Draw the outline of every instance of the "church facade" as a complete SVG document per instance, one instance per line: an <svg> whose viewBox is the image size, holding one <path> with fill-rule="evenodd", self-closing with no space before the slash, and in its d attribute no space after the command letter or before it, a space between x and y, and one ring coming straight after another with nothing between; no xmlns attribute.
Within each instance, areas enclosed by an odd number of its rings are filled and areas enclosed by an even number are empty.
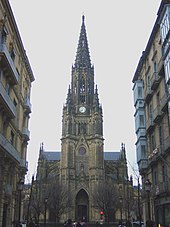
<svg viewBox="0 0 170 227"><path fill-rule="evenodd" d="M69 193L71 200L69 206L71 209L64 213L62 216L63 221L69 218L73 220L83 220L90 222L95 222L101 219L101 213L105 209L98 205L94 198L95 193L104 186L113 184L118 193L115 197L124 199L126 197L128 192L129 184L132 185L128 179L127 165L125 147L123 143L119 152L104 151L103 122L102 107L99 101L98 93L98 89L94 82L94 67L91 63L85 24L85 17L82 15L82 23L79 38L75 61L71 73L71 85L69 85L66 102L63 108L62 123L61 151L55 152L45 151L43 145L40 146L40 149L37 172L37 181L39 181L45 176L52 177L57 175L62 185L65 185ZM117 204L112 204L114 208L116 205L118 209L113 211L111 220L127 219L129 215L129 210L125 211L125 205L123 213L121 209L118 201ZM50 213L47 217L50 218Z"/></svg>

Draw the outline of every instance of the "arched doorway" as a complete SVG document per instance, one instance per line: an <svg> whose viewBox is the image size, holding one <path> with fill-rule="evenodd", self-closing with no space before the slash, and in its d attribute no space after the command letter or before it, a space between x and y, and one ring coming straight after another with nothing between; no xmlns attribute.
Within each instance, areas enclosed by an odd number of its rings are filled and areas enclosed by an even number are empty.
<svg viewBox="0 0 170 227"><path fill-rule="evenodd" d="M77 193L76 200L76 220L79 221L88 221L89 205L89 199L87 194L85 190L83 189L82 189Z"/></svg>

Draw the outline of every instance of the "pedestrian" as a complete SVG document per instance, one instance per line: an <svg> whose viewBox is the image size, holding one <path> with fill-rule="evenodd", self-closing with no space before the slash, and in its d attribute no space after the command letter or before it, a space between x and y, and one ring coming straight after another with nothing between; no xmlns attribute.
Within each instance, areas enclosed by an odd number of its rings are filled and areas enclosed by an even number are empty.
<svg viewBox="0 0 170 227"><path fill-rule="evenodd" d="M122 227L122 221L119 221L118 227Z"/></svg>
<svg viewBox="0 0 170 227"><path fill-rule="evenodd" d="M98 221L96 223L96 227L99 227L100 225Z"/></svg>
<svg viewBox="0 0 170 227"><path fill-rule="evenodd" d="M127 220L126 225L126 227L132 227L132 224L130 220Z"/></svg>
<svg viewBox="0 0 170 227"><path fill-rule="evenodd" d="M154 222L152 220L148 219L146 222L146 227L154 227Z"/></svg>
<svg viewBox="0 0 170 227"><path fill-rule="evenodd" d="M22 227L22 225L18 222L16 222L14 226L17 227Z"/></svg>
<svg viewBox="0 0 170 227"><path fill-rule="evenodd" d="M76 225L76 227L82 227L82 226L79 221L78 221Z"/></svg>
<svg viewBox="0 0 170 227"><path fill-rule="evenodd" d="M70 219L68 219L66 226L67 227L72 227L72 220Z"/></svg>
<svg viewBox="0 0 170 227"><path fill-rule="evenodd" d="M34 225L32 218L29 224L29 227L35 227L35 223Z"/></svg>

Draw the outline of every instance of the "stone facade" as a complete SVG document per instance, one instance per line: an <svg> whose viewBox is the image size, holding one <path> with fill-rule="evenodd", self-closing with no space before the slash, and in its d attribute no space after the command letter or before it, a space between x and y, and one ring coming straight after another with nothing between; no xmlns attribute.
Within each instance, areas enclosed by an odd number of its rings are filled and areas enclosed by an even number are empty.
<svg viewBox="0 0 170 227"><path fill-rule="evenodd" d="M75 62L72 67L71 76L71 85L69 86L66 103L63 108L62 125L61 152L47 152L41 144L37 172L37 181L41 181L43 178L47 178L47 182L53 175L58 175L61 183L69 191L69 195L71 199L71 203L69 204L70 210L62 215L61 222L70 218L73 220L82 220L83 218L89 222L95 222L100 219L100 215L101 207L98 206L93 199L94 194L104 185L110 184L110 188L113 183L119 193L117 197L126 198L129 185L133 186L128 179L126 156L124 143L119 152L108 152L104 151L103 122L102 107L99 101L97 85L94 85L94 68L91 63L88 45L85 23L85 17L83 16ZM120 208L117 203L117 209L112 216L112 221L120 220ZM124 210L122 219L127 219L129 214Z"/></svg>
<svg viewBox="0 0 170 227"><path fill-rule="evenodd" d="M170 180L169 176L170 170L170 116L170 108L169 95L170 88L169 84L170 74L170 0L163 0L160 5L155 23L145 50L141 57L134 76L133 81L134 85L133 89L134 93L135 121L137 139L136 146L137 160L140 173L142 177L143 191L143 210L145 219L151 218L156 221L156 223L164 226L168 226L170 218L169 214L170 212ZM146 190L145 183L149 180L151 184L150 191Z"/></svg>
<svg viewBox="0 0 170 227"><path fill-rule="evenodd" d="M30 133L28 129L29 121L31 110L30 98L31 84L34 80L34 77L24 48L22 42L11 8L8 1L0 1L0 226L11 226L13 222L20 219L21 194L20 190L24 182L24 178L27 171L27 163L26 159L27 151L27 145L30 138Z"/></svg>

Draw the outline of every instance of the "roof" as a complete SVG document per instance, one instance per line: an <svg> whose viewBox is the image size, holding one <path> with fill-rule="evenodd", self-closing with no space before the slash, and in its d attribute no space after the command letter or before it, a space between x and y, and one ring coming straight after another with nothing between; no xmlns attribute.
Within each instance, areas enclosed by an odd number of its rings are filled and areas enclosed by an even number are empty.
<svg viewBox="0 0 170 227"><path fill-rule="evenodd" d="M60 160L60 158L61 152L59 151L47 151L43 152L43 154L44 159L45 159L49 161L55 161Z"/></svg>
<svg viewBox="0 0 170 227"><path fill-rule="evenodd" d="M116 152L112 151L113 152L110 151L106 151L108 152L104 152L104 160L116 160L114 161L119 160L120 156L120 152Z"/></svg>
<svg viewBox="0 0 170 227"><path fill-rule="evenodd" d="M59 151L43 151L43 156L45 160L52 161L57 161L57 160L59 161L61 156L61 152ZM108 151L106 152L104 152L104 160L110 161L113 160L117 161L120 157L120 152Z"/></svg>

